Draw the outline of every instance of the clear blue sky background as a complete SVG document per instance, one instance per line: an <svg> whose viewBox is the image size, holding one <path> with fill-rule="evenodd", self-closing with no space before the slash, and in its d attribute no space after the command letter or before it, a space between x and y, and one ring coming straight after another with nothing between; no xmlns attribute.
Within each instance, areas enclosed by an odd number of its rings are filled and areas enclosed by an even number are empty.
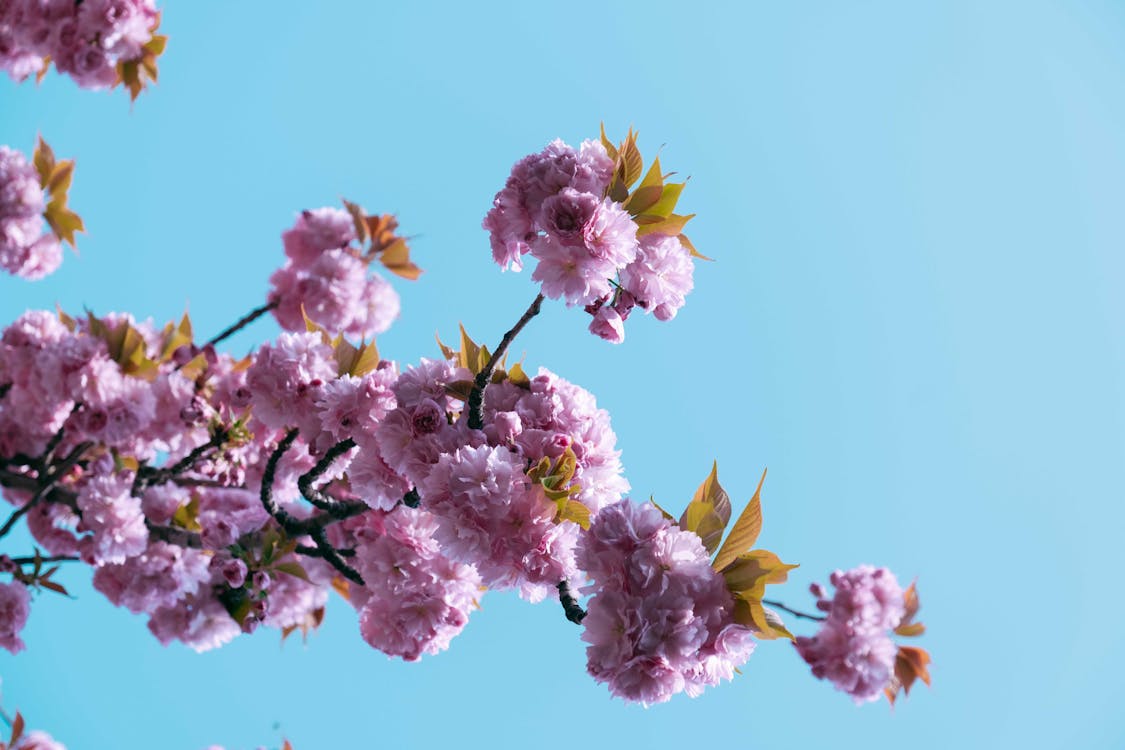
<svg viewBox="0 0 1125 750"><path fill-rule="evenodd" d="M201 333L213 333L264 298L268 273L282 261L279 235L298 210L351 198L374 210L397 211L426 273L418 284L399 283L405 314L379 348L406 363L435 353L434 331L452 339L459 320L481 339L496 340L534 295L529 277L498 272L478 224L513 161L558 136L576 144L604 122L617 137L635 123L643 150L692 179L681 205L698 214L691 236L717 262L697 268L695 292L675 322L630 321L627 344L615 348L586 334L584 316L552 304L516 348L591 390L611 412L634 493L680 509L716 458L724 485L743 503L766 465L764 545L801 564L784 598L806 604L805 586L833 569L870 561L919 580L936 680L895 710L853 704L811 676L786 643L764 643L735 683L647 710L621 704L585 676L583 643L558 609L492 593L449 653L406 666L364 646L351 608L334 599L324 628L304 646L263 633L205 655L159 646L139 619L102 601L80 566L64 575L77 600L45 595L34 606L23 655L0 655L5 702L77 750L195 750L216 741L241 750L291 737L297 748L486 747L1017 748L1123 747L1122 457L1125 453L1125 261L1125 8L1113 2L1023 2L575 3L167 2L161 85L130 108L125 95L84 92L53 75L39 87L0 82L0 142L30 150L40 130L62 155L79 158L72 200L91 230L57 275L35 285L0 277L0 318L7 322L29 307L124 309L164 321L189 307ZM264 321L231 343L244 352L277 332Z"/></svg>

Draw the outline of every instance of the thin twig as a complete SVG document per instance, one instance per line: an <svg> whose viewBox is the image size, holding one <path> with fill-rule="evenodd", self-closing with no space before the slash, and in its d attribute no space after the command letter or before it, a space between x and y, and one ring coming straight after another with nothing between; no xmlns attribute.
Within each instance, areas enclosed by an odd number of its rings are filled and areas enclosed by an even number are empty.
<svg viewBox="0 0 1125 750"><path fill-rule="evenodd" d="M66 475L81 459L82 454L92 446L92 442L84 442L75 447L66 457L55 466L49 467L38 480L35 493L29 501L12 513L8 520L0 529L0 538L4 537L24 515L40 502L42 498L50 493L58 479Z"/></svg>
<svg viewBox="0 0 1125 750"><path fill-rule="evenodd" d="M497 365L504 357L511 343L533 317L539 313L545 296L540 292L536 297L515 326L504 335L500 344L492 354L484 369L474 377L474 384L468 400L469 416L468 426L473 429L483 429L483 402L484 392L491 379Z"/></svg>
<svg viewBox="0 0 1125 750"><path fill-rule="evenodd" d="M53 556L29 556L10 558L11 562L19 566L33 564L37 562L45 563L68 562L80 561L79 557L66 555L57 555Z"/></svg>
<svg viewBox="0 0 1125 750"><path fill-rule="evenodd" d="M826 616L813 615L793 609L780 602L772 600L767 600L763 599L762 603L769 606L782 610L798 618L821 622L827 620Z"/></svg>
<svg viewBox="0 0 1125 750"><path fill-rule="evenodd" d="M219 334L208 340L207 344L216 345L233 335L260 317L278 306L278 302L274 301L254 309Z"/></svg>

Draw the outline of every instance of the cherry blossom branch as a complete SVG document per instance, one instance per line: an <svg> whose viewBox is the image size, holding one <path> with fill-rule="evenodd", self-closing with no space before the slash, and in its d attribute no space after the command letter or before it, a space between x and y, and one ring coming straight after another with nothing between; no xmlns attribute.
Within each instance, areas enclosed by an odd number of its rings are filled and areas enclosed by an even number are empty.
<svg viewBox="0 0 1125 750"><path fill-rule="evenodd" d="M82 456L94 443L84 442L77 446L61 461L56 465L45 469L42 476L35 483L35 493L29 501L12 513L8 520L0 529L0 538L6 536L18 521L47 495L51 492L56 481L67 473L80 461Z"/></svg>
<svg viewBox="0 0 1125 750"><path fill-rule="evenodd" d="M260 317L278 306L278 302L274 301L254 309L220 333L208 340L206 343L212 346L216 345L233 335L256 320Z"/></svg>
<svg viewBox="0 0 1125 750"><path fill-rule="evenodd" d="M320 556L346 578L364 586L364 582L360 574L348 565L328 541L324 527L338 519L334 513L327 513L321 517L331 519L326 523L318 523L311 525L297 520L279 506L272 496L272 491L278 463L294 442L298 434L298 429L290 429L278 444L268 460L263 473L261 488L261 501L268 514L291 536L310 536L320 552ZM340 513L354 513L352 507L340 508ZM366 506L362 504L354 504L365 510Z"/></svg>
<svg viewBox="0 0 1125 750"><path fill-rule="evenodd" d="M791 608L778 601L772 600L767 600L763 599L762 603L769 606L782 610L798 618L822 622L826 620L826 616L808 614Z"/></svg>
<svg viewBox="0 0 1125 750"><path fill-rule="evenodd" d="M326 512L333 512L339 509L344 503L329 496L314 485L340 456L355 447L356 443L351 438L347 438L328 449L318 463L308 472L298 478L298 487L302 495L314 506Z"/></svg>
<svg viewBox="0 0 1125 750"><path fill-rule="evenodd" d="M513 328L506 332L497 348L482 371L475 376L473 388L468 399L469 417L468 426L473 429L483 429L484 425L483 416L483 402L484 392L498 364L504 357L511 343L533 317L539 313L545 296L540 292Z"/></svg>
<svg viewBox="0 0 1125 750"><path fill-rule="evenodd" d="M145 466L140 467L133 485L133 494L138 494L147 486L154 484L162 484L189 470L211 450L220 448L225 443L229 436L229 431L224 428L218 428L207 442L196 447L191 452L169 467L156 468Z"/></svg>
<svg viewBox="0 0 1125 750"><path fill-rule="evenodd" d="M43 563L70 562L75 562L80 561L79 557L67 555L56 555L54 556L26 556L13 558L9 558L10 562L16 565L22 566L36 563L37 561Z"/></svg>
<svg viewBox="0 0 1125 750"><path fill-rule="evenodd" d="M588 613L579 604L577 600L570 591L569 585L565 580L557 585L559 593L560 601L563 607L566 618L575 624L581 624Z"/></svg>

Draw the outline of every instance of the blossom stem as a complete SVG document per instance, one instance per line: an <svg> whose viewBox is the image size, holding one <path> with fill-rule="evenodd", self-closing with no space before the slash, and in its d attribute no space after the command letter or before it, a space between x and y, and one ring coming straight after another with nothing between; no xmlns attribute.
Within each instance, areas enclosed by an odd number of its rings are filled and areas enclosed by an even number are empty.
<svg viewBox="0 0 1125 750"><path fill-rule="evenodd" d="M557 585L561 604L562 604L566 618L570 621L576 624L581 624L588 613L582 608L570 590L569 585L565 580Z"/></svg>
<svg viewBox="0 0 1125 750"><path fill-rule="evenodd" d="M274 301L254 309L219 334L208 340L207 344L214 346L225 340L253 322L263 315L277 307L278 302Z"/></svg>
<svg viewBox="0 0 1125 750"><path fill-rule="evenodd" d="M473 429L483 429L483 402L484 392L499 362L504 358L511 343L533 317L539 313L545 296L540 292L536 297L513 328L506 332L497 348L481 372L476 375L468 403L469 413L468 426Z"/></svg>
<svg viewBox="0 0 1125 750"><path fill-rule="evenodd" d="M778 601L762 599L762 603L769 606L782 610L798 618L814 621L826 621L826 616L808 614L791 608Z"/></svg>

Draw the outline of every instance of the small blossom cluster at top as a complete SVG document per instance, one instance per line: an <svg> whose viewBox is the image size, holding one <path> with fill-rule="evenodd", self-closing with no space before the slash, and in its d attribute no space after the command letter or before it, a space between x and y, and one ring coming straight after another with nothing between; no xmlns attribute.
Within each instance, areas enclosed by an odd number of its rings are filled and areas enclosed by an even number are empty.
<svg viewBox="0 0 1125 750"><path fill-rule="evenodd" d="M155 58L163 48L162 40L153 37L160 17L152 0L0 0L0 65L16 82L43 73L52 61L59 72L70 76L79 86L89 89L105 89L124 81L136 96L145 78L155 79Z"/></svg>
<svg viewBox="0 0 1125 750"><path fill-rule="evenodd" d="M665 184L658 159L633 193L628 190L640 177L640 157L632 134L611 157L608 141L584 141L577 150L559 140L517 162L482 225L490 234L493 258L502 268L520 270L528 253L538 261L532 275L546 297L564 300L568 306L582 306L592 317L590 332L616 344L624 340L624 322L636 306L665 322L675 317L693 286L694 251L680 230L689 218L671 213L683 184Z"/></svg>
<svg viewBox="0 0 1125 750"><path fill-rule="evenodd" d="M368 266L377 256L392 273L415 279L420 271L409 261L404 239L393 235L397 224L391 216L367 217L356 205L348 204L348 211L329 207L301 212L293 227L285 231L283 239L287 262L270 277L271 290L269 296L275 318L285 331L305 331L307 321L356 339L369 339L387 330L400 313L400 300L394 289L377 273L368 273ZM366 251L359 246L369 238L372 248Z"/></svg>

